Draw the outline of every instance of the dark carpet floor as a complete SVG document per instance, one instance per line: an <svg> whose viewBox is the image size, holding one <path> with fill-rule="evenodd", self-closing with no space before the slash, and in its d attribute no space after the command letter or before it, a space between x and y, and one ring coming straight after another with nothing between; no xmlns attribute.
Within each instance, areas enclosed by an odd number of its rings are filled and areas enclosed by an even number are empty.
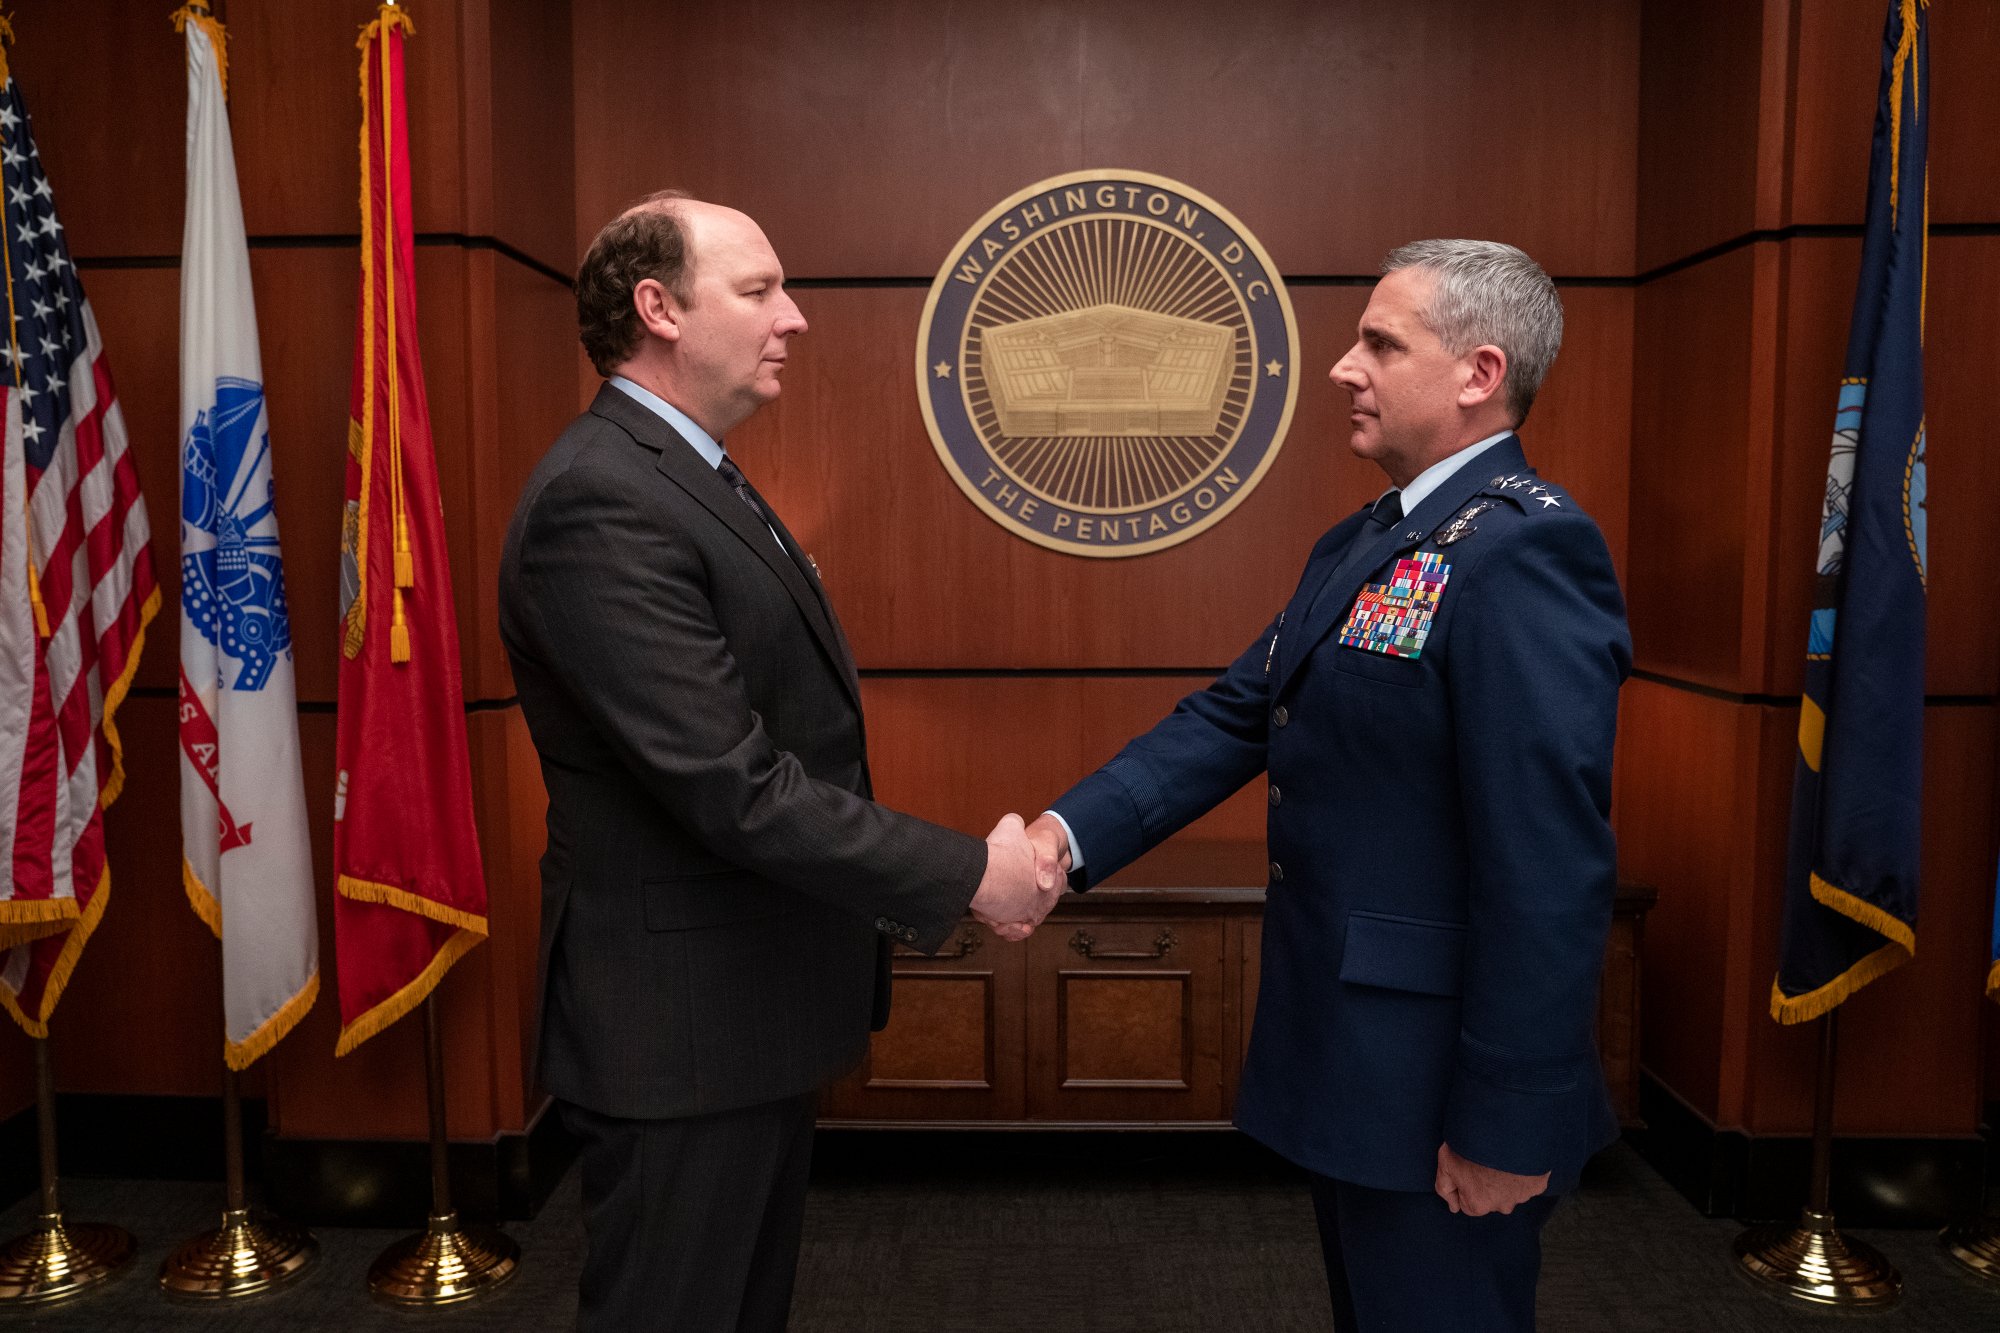
<svg viewBox="0 0 2000 1333"><path fill-rule="evenodd" d="M1331 1329L1308 1196L1291 1171L1240 1139L1011 1136L822 1135L791 1327L795 1333L1267 1333ZM1888 1312L1844 1316L1775 1300L1735 1275L1729 1251L1736 1223L1701 1217L1622 1144L1598 1159L1582 1190L1559 1209L1548 1228L1540 1326L1550 1333L1767 1333L1865 1324L1882 1332L2000 1333L2000 1285L1966 1277L1941 1254L1931 1231L1859 1231L1902 1269L1906 1295ZM76 1220L115 1220L139 1233L139 1258L122 1276L69 1307L0 1314L0 1328L67 1330L556 1330L570 1327L582 1240L574 1172L534 1221L508 1227L524 1251L519 1277L481 1302L413 1315L372 1305L361 1284L369 1263L397 1232L324 1228L320 1261L288 1288L223 1309L170 1305L152 1286L159 1262L178 1241L215 1222L220 1188L208 1184L75 1180L64 1185L65 1212ZM32 1198L0 1214L0 1235L15 1236L32 1221Z"/></svg>

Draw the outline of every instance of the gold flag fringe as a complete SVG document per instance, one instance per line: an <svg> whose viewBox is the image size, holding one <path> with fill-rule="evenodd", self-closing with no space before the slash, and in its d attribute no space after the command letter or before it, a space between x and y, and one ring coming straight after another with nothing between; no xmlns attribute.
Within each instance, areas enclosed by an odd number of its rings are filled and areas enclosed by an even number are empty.
<svg viewBox="0 0 2000 1333"><path fill-rule="evenodd" d="M344 1056L405 1016L427 997L459 958L483 941L484 935L462 930L449 938L423 972L392 995L343 1027L336 1046L336 1057Z"/></svg>
<svg viewBox="0 0 2000 1333"><path fill-rule="evenodd" d="M110 896L110 876L108 865L101 873L96 891L69 932L43 991L37 1014L31 1018L20 1004L18 995L4 985L0 985L0 1006L17 1021L31 1038L48 1037L48 1019L67 984L84 947L101 920Z"/></svg>
<svg viewBox="0 0 2000 1333"><path fill-rule="evenodd" d="M161 603L161 592L156 586L141 608L140 623L123 669L117 679L106 692L101 726L112 758L112 771L100 794L100 809L107 809L122 792L125 780L122 740L114 723L114 717L129 692L143 652L148 627L158 613Z"/></svg>
<svg viewBox="0 0 2000 1333"><path fill-rule="evenodd" d="M286 1002L252 1034L241 1042L225 1041L225 1062L231 1070L241 1072L268 1052L302 1020L315 1004L319 992L320 973L316 968L300 990Z"/></svg>
<svg viewBox="0 0 2000 1333"><path fill-rule="evenodd" d="M1913 959L1916 945L1915 932L1903 921L1814 874L1810 882L1811 896L1822 905L1882 935L1887 942L1823 985L1796 996L1785 996L1774 979L1771 1000L1771 1016L1781 1024L1796 1024L1816 1019L1836 1007L1866 985Z"/></svg>
<svg viewBox="0 0 2000 1333"><path fill-rule="evenodd" d="M219 901L202 881L189 862L184 858L182 864L183 887L192 910L207 926L219 942L223 936L223 920Z"/></svg>

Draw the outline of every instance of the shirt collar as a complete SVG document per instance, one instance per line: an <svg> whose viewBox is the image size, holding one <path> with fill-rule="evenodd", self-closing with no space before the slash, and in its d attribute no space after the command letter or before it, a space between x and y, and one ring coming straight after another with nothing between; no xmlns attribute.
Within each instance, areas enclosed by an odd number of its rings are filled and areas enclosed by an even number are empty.
<svg viewBox="0 0 2000 1333"><path fill-rule="evenodd" d="M609 383L666 421L705 461L712 468L717 467L724 456L724 447L683 412L636 382L621 375L609 377Z"/></svg>
<svg viewBox="0 0 2000 1333"><path fill-rule="evenodd" d="M1512 430L1503 430L1466 447L1432 465L1421 473L1401 491L1401 507L1404 514L1409 515L1432 493L1460 469L1479 455L1514 433Z"/></svg>

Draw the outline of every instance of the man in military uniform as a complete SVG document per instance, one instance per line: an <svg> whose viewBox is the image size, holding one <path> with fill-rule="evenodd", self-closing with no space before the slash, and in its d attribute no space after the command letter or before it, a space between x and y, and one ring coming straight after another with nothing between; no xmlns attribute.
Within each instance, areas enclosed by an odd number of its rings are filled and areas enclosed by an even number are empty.
<svg viewBox="0 0 2000 1333"><path fill-rule="evenodd" d="M1267 771L1270 860L1257 1011L1236 1114L1240 1128L1309 1171L1337 1327L1346 1330L1530 1330L1543 1224L1588 1157L1617 1133L1594 1045L1595 997L1616 879L1608 816L1617 693L1631 662L1621 594L1602 534L1567 493L1532 472L1516 435L1560 343L1562 312L1553 282L1523 252L1499 243L1438 239L1396 249L1331 380L1352 396L1350 449L1380 465L1394 487L1317 542L1290 604L1224 674L1057 801L1030 832L1069 860L1072 887L1087 889Z"/></svg>

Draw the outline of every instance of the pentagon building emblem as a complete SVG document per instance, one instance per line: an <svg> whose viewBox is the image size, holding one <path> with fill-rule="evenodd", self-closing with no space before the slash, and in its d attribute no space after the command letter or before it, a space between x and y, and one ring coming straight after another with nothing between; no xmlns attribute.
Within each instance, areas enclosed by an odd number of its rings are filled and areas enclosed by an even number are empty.
<svg viewBox="0 0 2000 1333"><path fill-rule="evenodd" d="M1258 241L1222 207L1182 183L1134 171L1096 170L1053 177L1006 199L964 235L932 284L917 342L919 397L932 442L955 483L990 517L1018 535L1055 550L1096 557L1132 556L1162 549L1199 534L1229 513L1261 481L1283 442L1296 398L1297 329L1283 282Z"/></svg>

